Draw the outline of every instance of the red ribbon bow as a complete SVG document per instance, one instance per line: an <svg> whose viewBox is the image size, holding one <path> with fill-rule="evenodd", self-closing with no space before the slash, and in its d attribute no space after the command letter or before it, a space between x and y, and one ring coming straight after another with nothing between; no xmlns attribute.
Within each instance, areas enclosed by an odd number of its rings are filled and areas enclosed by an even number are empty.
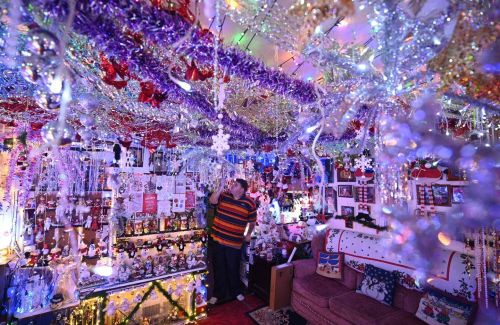
<svg viewBox="0 0 500 325"><path fill-rule="evenodd" d="M130 77L128 70L128 63L117 63L112 60L108 60L101 52L100 56L101 62L101 69L105 74L102 79L105 83L113 86L118 89L122 89L127 85L128 79L126 81L125 79ZM122 80L116 80L119 76Z"/></svg>
<svg viewBox="0 0 500 325"><path fill-rule="evenodd" d="M140 102L149 103L154 107L159 107L160 103L165 99L165 95L155 89L153 82L147 81L145 82L140 82L141 89L141 93L139 94L138 101Z"/></svg>

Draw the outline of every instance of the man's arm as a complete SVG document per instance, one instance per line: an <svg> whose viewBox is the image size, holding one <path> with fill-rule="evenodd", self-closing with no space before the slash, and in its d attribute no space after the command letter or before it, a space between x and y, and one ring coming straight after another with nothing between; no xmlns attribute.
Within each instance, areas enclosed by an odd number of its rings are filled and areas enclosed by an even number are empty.
<svg viewBox="0 0 500 325"><path fill-rule="evenodd" d="M218 190L213 192L210 197L209 200L210 203L214 205L217 205L221 194L224 190L225 180L222 180L221 182Z"/></svg>
<svg viewBox="0 0 500 325"><path fill-rule="evenodd" d="M249 242L251 238L252 233L255 227L256 222L251 222L247 224L245 236L245 241Z"/></svg>
<svg viewBox="0 0 500 325"><path fill-rule="evenodd" d="M251 238L252 233L255 227L256 222L257 218L256 207L254 202L252 199L251 204L251 208L249 212L248 221L245 233L245 241L249 242Z"/></svg>

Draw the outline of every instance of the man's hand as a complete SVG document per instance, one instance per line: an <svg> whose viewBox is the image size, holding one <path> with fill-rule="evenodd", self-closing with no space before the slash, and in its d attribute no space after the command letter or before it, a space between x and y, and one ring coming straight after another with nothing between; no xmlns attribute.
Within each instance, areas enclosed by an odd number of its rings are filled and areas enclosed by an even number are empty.
<svg viewBox="0 0 500 325"><path fill-rule="evenodd" d="M209 202L214 205L217 205L218 203L219 198L221 194L224 190L224 188L226 180L225 178L222 178L220 182L219 187L216 191L213 192L209 199Z"/></svg>

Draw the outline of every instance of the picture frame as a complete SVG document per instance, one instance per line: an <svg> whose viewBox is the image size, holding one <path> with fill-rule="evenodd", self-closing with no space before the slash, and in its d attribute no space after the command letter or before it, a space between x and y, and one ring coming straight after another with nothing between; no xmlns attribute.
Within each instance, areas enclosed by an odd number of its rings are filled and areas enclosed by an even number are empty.
<svg viewBox="0 0 500 325"><path fill-rule="evenodd" d="M452 204L461 204L465 202L464 187L462 186L452 186Z"/></svg>
<svg viewBox="0 0 500 325"><path fill-rule="evenodd" d="M327 203L328 213L335 213L337 210L337 192L334 188L330 187L327 187L325 190L325 195Z"/></svg>
<svg viewBox="0 0 500 325"><path fill-rule="evenodd" d="M128 149L128 153L131 157L132 156L130 167L143 167L144 165L144 148L131 147Z"/></svg>
<svg viewBox="0 0 500 325"><path fill-rule="evenodd" d="M373 204L376 202L375 197L375 187L369 186L371 187L365 187L367 191L366 202L362 202L364 203L368 203ZM355 202L360 202L361 187L354 187L354 194Z"/></svg>
<svg viewBox="0 0 500 325"><path fill-rule="evenodd" d="M432 188L433 201L435 206L450 206L451 204L451 190L449 185L434 184L431 188Z"/></svg>
<svg viewBox="0 0 500 325"><path fill-rule="evenodd" d="M350 171L345 169L337 169L337 181L340 182L355 182L356 180L356 179L353 172Z"/></svg>
<svg viewBox="0 0 500 325"><path fill-rule="evenodd" d="M446 177L448 181L464 181L465 179L465 171L455 168L448 168L446 171Z"/></svg>
<svg viewBox="0 0 500 325"><path fill-rule="evenodd" d="M341 206L341 215L344 217L354 217L354 207L350 206Z"/></svg>
<svg viewBox="0 0 500 325"><path fill-rule="evenodd" d="M353 196L353 185L338 185L338 195L339 197L352 198Z"/></svg>

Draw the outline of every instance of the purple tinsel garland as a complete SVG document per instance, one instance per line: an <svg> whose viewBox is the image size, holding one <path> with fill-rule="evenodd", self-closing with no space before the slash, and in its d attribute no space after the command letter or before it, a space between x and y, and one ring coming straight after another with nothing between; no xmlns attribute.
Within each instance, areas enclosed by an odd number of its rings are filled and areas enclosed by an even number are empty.
<svg viewBox="0 0 500 325"><path fill-rule="evenodd" d="M217 114L212 105L204 96L196 92L188 93L171 81L167 74L161 73L165 68L160 61L136 46L133 41L118 30L116 26L128 26L132 31L142 33L147 39L161 46L169 46L186 35L192 26L183 18L177 14L132 1L110 0L105 2L99 1L87 1L77 3L76 14L73 26L77 32L81 33L92 39L96 45L108 55L127 62L132 70L152 80L160 90L172 100L180 101L197 110L210 119L214 120ZM232 48L227 49L219 48L218 57L220 65L226 73L255 82L279 94L293 98L301 103L310 103L317 100L313 85L291 78L285 74L268 68L262 63L250 57L238 49ZM210 33L203 33L198 27L193 27L189 41L182 45L180 50L203 64L213 64L214 36ZM273 142L276 138L264 138L261 131L239 119L234 121L225 115L222 122L232 131L232 136L241 139L252 139L254 143ZM53 18L64 19L67 15L67 4L63 1L35 0L30 4L40 6L47 15ZM346 140L354 137L352 130L347 130L340 140ZM212 132L202 132L201 137L211 136ZM114 17L115 21L110 20L109 17Z"/></svg>
<svg viewBox="0 0 500 325"><path fill-rule="evenodd" d="M133 41L118 30L113 22L109 20L107 15L100 14L103 8L109 8L108 5L97 6L95 1L78 3L73 25L75 30L93 40L99 50L117 59L128 63L130 70L149 79L172 101L181 102L212 120L216 120L217 114L212 105L203 95L197 92L186 92L173 82L167 74L160 72L165 71L165 66L157 59L136 46ZM225 115L222 122L231 132L232 137L259 142L262 137L261 131L239 119L234 120ZM48 1L31 1L42 7L49 16L64 19L67 8L60 4ZM211 136L214 132L204 132L203 137ZM95 7L101 9L96 13Z"/></svg>
<svg viewBox="0 0 500 325"><path fill-rule="evenodd" d="M200 63L213 66L214 58L214 35L203 31L200 27L193 26L178 14L173 12L169 12L140 2L115 0L108 0L105 5L93 5L92 3L100 1L88 1L88 8L93 10L95 14L101 14L115 19L118 26L126 26L135 32L143 34L146 39L160 46L169 47L187 34L192 27L192 32L189 38L179 49L182 53L186 53ZM236 76L240 78L254 82L259 82L259 85L283 96L292 98L302 104L315 102L316 96L313 85L290 77L284 73L267 67L260 61L253 58L237 48L228 48L218 47L218 61L220 66L227 74ZM138 17L148 17L142 20Z"/></svg>

